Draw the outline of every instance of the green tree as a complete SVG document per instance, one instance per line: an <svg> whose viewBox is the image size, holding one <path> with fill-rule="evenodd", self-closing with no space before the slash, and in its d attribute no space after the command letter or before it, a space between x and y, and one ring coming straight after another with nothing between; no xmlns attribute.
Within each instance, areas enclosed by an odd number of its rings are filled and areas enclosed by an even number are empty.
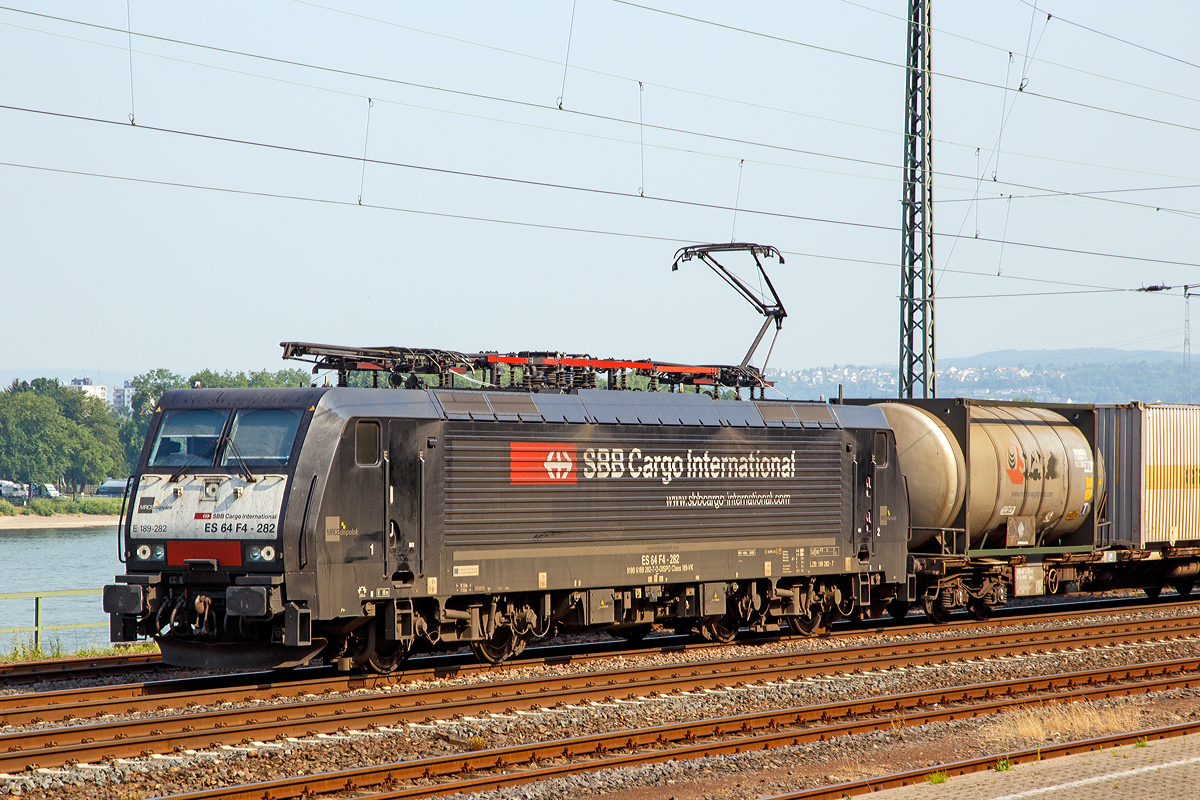
<svg viewBox="0 0 1200 800"><path fill-rule="evenodd" d="M261 388L306 387L310 385L310 379L308 373L300 369L283 369L273 373L266 369L250 373L226 371L222 373L207 369L196 373L188 379L187 385L191 386L198 382L204 388Z"/></svg>
<svg viewBox="0 0 1200 800"><path fill-rule="evenodd" d="M37 392L26 390L0 393L0 473L23 483L58 483L69 466L73 448L71 423L64 418L54 400Z"/></svg>
<svg viewBox="0 0 1200 800"><path fill-rule="evenodd" d="M160 368L139 375L133 378L131 383L136 390L132 399L132 418L136 426L137 438L144 439L151 417L159 399L165 391L175 388L181 388L186 385L180 376L166 369Z"/></svg>

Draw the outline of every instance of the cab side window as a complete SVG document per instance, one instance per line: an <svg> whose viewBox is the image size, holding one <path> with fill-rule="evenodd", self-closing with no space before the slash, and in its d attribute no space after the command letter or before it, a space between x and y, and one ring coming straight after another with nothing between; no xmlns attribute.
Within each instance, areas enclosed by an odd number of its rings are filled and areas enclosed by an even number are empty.
<svg viewBox="0 0 1200 800"><path fill-rule="evenodd" d="M380 429L379 423L374 421L358 421L356 425L355 438L355 454L356 464L362 466L372 466L378 464L380 447L379 445Z"/></svg>
<svg viewBox="0 0 1200 800"><path fill-rule="evenodd" d="M874 437L873 458L873 462L878 466L886 466L888 461L887 454L887 436L885 432L880 431L875 433Z"/></svg>

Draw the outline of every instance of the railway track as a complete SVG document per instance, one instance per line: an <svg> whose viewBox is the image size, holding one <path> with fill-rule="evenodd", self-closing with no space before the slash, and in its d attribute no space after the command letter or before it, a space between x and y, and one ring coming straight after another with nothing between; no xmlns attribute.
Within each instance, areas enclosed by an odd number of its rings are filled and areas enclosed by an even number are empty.
<svg viewBox="0 0 1200 800"><path fill-rule="evenodd" d="M1003 681L739 715L448 755L175 795L173 800L275 800L312 795L349 796L379 800L429 797L490 790L584 772L798 745L835 737L991 714L1025 704L1052 704L1094 700L1200 685L1200 657ZM1179 726L1180 730L1200 729L1200 722ZM812 797L843 797L826 793Z"/></svg>
<svg viewBox="0 0 1200 800"><path fill-rule="evenodd" d="M120 673L153 672L163 667L159 653L129 653L103 656L41 660L0 664L0 688L47 681L95 678Z"/></svg>
<svg viewBox="0 0 1200 800"><path fill-rule="evenodd" d="M177 669L163 664L157 653L131 653L81 658L70 658L0 664L0 689L51 681L105 678L115 675L144 673L151 676L164 670ZM1071 619L1096 613L1149 612L1195 605L1200 607L1200 601L1183 598L1155 601L1144 598L1119 598L1085 601L1055 605L1053 613L1056 619ZM552 657L589 656L606 653L623 654L645 650L635 644L627 645L613 641L577 645L548 645L529 648L524 657L505 663L505 667L543 662ZM830 635L841 637L874 635L881 633L909 633L919 629L944 630L948 627L894 620L874 620L856 628L839 623ZM1021 624L1046 618L1047 614L1033 612L1034 607L1000 609L993 618L983 623L962 618L953 620L948 626L957 629L994 625ZM415 658L410 664L438 658L438 666L475 665L473 656L434 655ZM693 641L692 647L712 646L696 643L687 636L654 638L660 646L681 646ZM744 635L738 643L777 640L777 635ZM247 682L259 681L264 673L242 673L253 676Z"/></svg>
<svg viewBox="0 0 1200 800"><path fill-rule="evenodd" d="M1076 741L1046 745L1036 748L991 754L986 756L924 768L777 795L764 800L836 800L924 782L929 774L941 771L950 776L957 776L994 769L998 760L1003 758L1012 766L1030 762L1136 744L1140 741L1158 741L1179 736L1188 736L1200 732L1200 721L1192 721L1169 726L1145 729Z"/></svg>
<svg viewBox="0 0 1200 800"><path fill-rule="evenodd" d="M562 676L490 681L398 691L385 691L403 679L375 676L339 676L301 683L268 684L230 689L226 692L198 691L139 698L102 698L4 711L3 723L11 725L45 722L51 714L59 720L95 718L101 721L0 733L0 771L11 773L28 768L203 748L294 736L327 734L489 713L525 711L594 702L643 702L647 697L685 691L754 691L750 686L933 664L1144 641L1160 641L1200 635L1200 616L1019 631L995 631L958 638L900 642L825 650L779 653L578 673ZM106 721L104 716L181 708L180 713ZM370 694L346 696L340 693L356 688L380 689ZM1200 659L1184 659L1183 663L1200 670ZM210 708L223 702L242 704L233 708ZM185 710L190 705L205 705L205 710Z"/></svg>
<svg viewBox="0 0 1200 800"><path fill-rule="evenodd" d="M540 665L580 663L618 656L630 657L709 650L729 645L701 642L690 636L656 636L641 643L610 641L538 646L527 649L522 657L494 666L482 665L470 654L449 654L418 656L408 661L404 670L385 677L386 681L460 677L476 673L506 671ZM229 673L212 676L87 687L0 696L0 716L6 709L34 707L28 697L37 696L41 705L57 705L102 697L146 697L168 695L187 691L216 690L265 684L282 685L290 680L306 681L333 677L355 688L365 688L379 679L375 676L359 673L348 676L329 667L311 667L288 672ZM17 683L89 677L89 669L97 676L143 669L155 671L164 667L156 654L145 654L145 659L120 656L20 663L0 666L0 687L9 671ZM905 636L1015 626L1046 622L1046 614L1009 614L984 621L957 619L947 624L907 623L897 620L874 621L858 627L841 627L820 637L827 640L847 641L881 635ZM1102 613L1115 614L1131 611L1129 605L1108 600L1073 604L1081 607L1055 614L1055 621L1068 621ZM1177 601L1142 603L1131 608L1140 611L1176 610L1194 608L1200 612L1200 601ZM769 644L798 637L743 633L736 645Z"/></svg>
<svg viewBox="0 0 1200 800"><path fill-rule="evenodd" d="M46 681L106 678L115 674L154 674L164 669L175 669L164 664L156 652L128 652L128 654L0 663L0 688L28 685ZM1182 596L1164 602L1138 598L1131 603L1127 596L1120 599L1096 600L1056 604L1054 614L1056 619L1068 619L1099 612L1150 612L1200 603ZM504 665L544 661L550 655L567 656L574 654L589 655L596 651L605 650L619 654L627 648L616 640L609 642L581 645L546 645L528 649L525 656ZM835 629L834 636L864 636L884 632L909 632L916 627L929 627L931 631L947 627L908 622L901 620L871 620L864 626L855 628L840 624ZM985 622L957 619L949 623L953 627L1018 624L1045 618L1046 614L1031 613L1031 607L1000 609L993 618ZM471 656L422 656L413 661L424 661L428 658L445 658L445 664L467 664L475 662ZM661 644L685 644L689 637L655 637L672 640ZM774 640L774 636L753 636L739 638L739 642L764 639ZM555 650L554 654L542 654L541 650ZM628 648L637 650L637 644L631 644Z"/></svg>

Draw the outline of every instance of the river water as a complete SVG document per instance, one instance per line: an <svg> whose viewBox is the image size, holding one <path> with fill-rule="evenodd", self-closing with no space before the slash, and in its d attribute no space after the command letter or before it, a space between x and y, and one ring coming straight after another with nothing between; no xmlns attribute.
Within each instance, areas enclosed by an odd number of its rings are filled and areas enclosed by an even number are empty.
<svg viewBox="0 0 1200 800"><path fill-rule="evenodd" d="M0 593L99 588L112 583L115 575L124 573L124 566L118 560L117 526L97 528L11 529L0 530ZM105 645L108 641L107 615L103 613L101 595L92 596L43 598L43 624L106 623L103 627L43 632L43 648L48 649L57 640L68 650L92 644ZM34 599L5 599L0 601L0 628L32 626L34 622ZM9 650L15 642L32 642L32 633L19 634L0 634L0 650Z"/></svg>

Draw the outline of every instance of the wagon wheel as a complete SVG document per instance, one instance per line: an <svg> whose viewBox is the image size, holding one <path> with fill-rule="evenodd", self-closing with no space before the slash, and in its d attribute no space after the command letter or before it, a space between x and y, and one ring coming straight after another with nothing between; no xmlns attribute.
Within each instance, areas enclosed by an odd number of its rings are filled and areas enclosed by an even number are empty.
<svg viewBox="0 0 1200 800"><path fill-rule="evenodd" d="M1143 590L1147 597L1153 600L1157 600L1159 598L1162 587L1158 586L1156 587L1144 587Z"/></svg>
<svg viewBox="0 0 1200 800"><path fill-rule="evenodd" d="M904 619L911 607L909 602L897 600L892 600L887 606L886 610L893 619L900 620Z"/></svg>
<svg viewBox="0 0 1200 800"><path fill-rule="evenodd" d="M471 649L480 661L495 665L520 653L525 648L526 640L514 632L511 627L506 626L496 630L490 639L481 641L471 642Z"/></svg>
<svg viewBox="0 0 1200 800"><path fill-rule="evenodd" d="M388 641L376 636L373 650L365 662L369 670L381 674L387 674L395 671L408 656L408 649L402 641Z"/></svg>
<svg viewBox="0 0 1200 800"><path fill-rule="evenodd" d="M797 616L790 616L786 617L788 625L792 632L799 635L810 636L814 635L820 626L820 614L811 614L807 617Z"/></svg>
<svg viewBox="0 0 1200 800"><path fill-rule="evenodd" d="M727 614L719 617L712 617L705 620L702 626L702 633L706 639L726 644L734 640L740 627L740 620L737 615Z"/></svg>
<svg viewBox="0 0 1200 800"><path fill-rule="evenodd" d="M1194 585L1194 581L1191 579L1181 579L1171 583L1172 589L1173 587L1180 597L1186 597L1190 595Z"/></svg>
<svg viewBox="0 0 1200 800"><path fill-rule="evenodd" d="M642 640L649 634L652 629L652 624L642 624L613 629L610 633L615 636L630 642L638 642Z"/></svg>
<svg viewBox="0 0 1200 800"><path fill-rule="evenodd" d="M979 621L984 621L988 619L992 616L993 608L984 601L980 599L973 599L968 606L968 611L972 617Z"/></svg>
<svg viewBox="0 0 1200 800"><path fill-rule="evenodd" d="M939 602L937 597L925 597L923 600L924 610L927 617L931 622L941 625L946 623L950 617L950 610Z"/></svg>

